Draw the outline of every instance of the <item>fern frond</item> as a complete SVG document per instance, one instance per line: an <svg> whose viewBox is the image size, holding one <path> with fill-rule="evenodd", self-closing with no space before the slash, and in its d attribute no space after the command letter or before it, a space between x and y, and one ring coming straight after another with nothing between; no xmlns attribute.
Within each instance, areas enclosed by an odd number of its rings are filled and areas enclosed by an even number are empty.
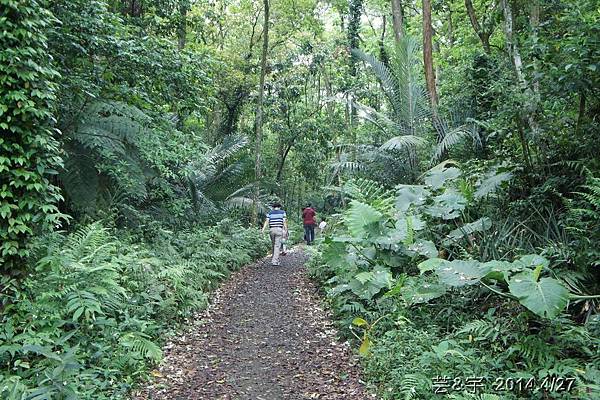
<svg viewBox="0 0 600 400"><path fill-rule="evenodd" d="M485 341L487 342L496 340L501 332L500 327L496 324L492 322L484 320L474 320L464 325L457 333L460 334L467 334L471 335L474 341Z"/></svg>
<svg viewBox="0 0 600 400"><path fill-rule="evenodd" d="M156 344L149 340L147 335L135 332L130 332L123 335L120 340L120 344L124 347L129 349L132 353L141 355L142 357L154 360L156 363L162 359L162 351Z"/></svg>
<svg viewBox="0 0 600 400"><path fill-rule="evenodd" d="M106 246L110 243L110 237L107 230L100 223L96 222L81 228L70 234L65 244L63 254L73 263L81 263L92 256L98 258L106 256L107 250L110 250L110 246ZM104 255L101 251L105 251Z"/></svg>

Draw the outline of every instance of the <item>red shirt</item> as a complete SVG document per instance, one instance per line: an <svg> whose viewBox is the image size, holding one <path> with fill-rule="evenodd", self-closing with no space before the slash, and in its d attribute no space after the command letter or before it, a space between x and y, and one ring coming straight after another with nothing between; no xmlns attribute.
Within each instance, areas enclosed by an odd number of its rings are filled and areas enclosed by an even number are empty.
<svg viewBox="0 0 600 400"><path fill-rule="evenodd" d="M316 224L315 216L316 214L315 210L310 207L304 209L302 215L303 219L303 223L306 225L312 225Z"/></svg>

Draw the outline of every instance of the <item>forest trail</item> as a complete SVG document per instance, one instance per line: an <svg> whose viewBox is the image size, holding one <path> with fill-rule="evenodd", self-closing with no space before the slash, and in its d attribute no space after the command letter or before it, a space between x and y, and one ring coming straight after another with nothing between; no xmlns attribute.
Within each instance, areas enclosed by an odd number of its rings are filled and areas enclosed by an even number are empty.
<svg viewBox="0 0 600 400"><path fill-rule="evenodd" d="M308 278L304 267L307 257L299 247L282 257L282 267L272 267L268 258L246 267L233 275L215 294L211 306L198 317L198 321L185 333L169 342L165 349L165 358L154 382L136 394L133 399L216 400L343 399L369 399L374 397L368 394L359 379L359 367L348 346L336 341L336 332L326 312L320 307L315 285Z"/></svg>

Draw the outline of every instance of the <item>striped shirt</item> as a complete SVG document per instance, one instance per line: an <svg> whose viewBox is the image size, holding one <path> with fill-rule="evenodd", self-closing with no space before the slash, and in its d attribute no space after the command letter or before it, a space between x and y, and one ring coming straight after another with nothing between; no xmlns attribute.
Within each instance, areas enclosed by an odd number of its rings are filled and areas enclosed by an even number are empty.
<svg viewBox="0 0 600 400"><path fill-rule="evenodd" d="M267 216L269 223L269 228L283 228L284 226L284 222L286 219L286 214L284 210L279 209L275 209L270 211L267 215Z"/></svg>

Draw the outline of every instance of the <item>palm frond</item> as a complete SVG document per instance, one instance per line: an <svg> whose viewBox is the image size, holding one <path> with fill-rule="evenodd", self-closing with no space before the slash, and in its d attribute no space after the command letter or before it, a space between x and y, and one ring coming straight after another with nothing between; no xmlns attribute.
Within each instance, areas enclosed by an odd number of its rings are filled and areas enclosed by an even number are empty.
<svg viewBox="0 0 600 400"><path fill-rule="evenodd" d="M253 210L256 204L256 208L259 214L265 214L268 210L264 202L259 199L256 203L253 198L241 196L229 197L225 202L225 205L234 208L238 208L246 210Z"/></svg>
<svg viewBox="0 0 600 400"><path fill-rule="evenodd" d="M439 135L442 139L437 145L432 160L434 162L439 162L444 154L446 154L449 150L462 142L468 138L472 139L473 143L481 145L481 140L477 128L473 125L462 125L451 129L446 122L440 120L440 123L435 125Z"/></svg>
<svg viewBox="0 0 600 400"><path fill-rule="evenodd" d="M359 49L351 49L351 53L358 58L369 64L376 75L380 80L384 89L384 93L395 110L400 103L400 96L397 92L398 84L394 75L383 63L371 55L366 53Z"/></svg>
<svg viewBox="0 0 600 400"><path fill-rule="evenodd" d="M414 148L422 145L426 143L425 139L417 136L411 135L406 135L402 136L397 136L392 138L385 143L380 147L383 150L393 150L410 148Z"/></svg>

